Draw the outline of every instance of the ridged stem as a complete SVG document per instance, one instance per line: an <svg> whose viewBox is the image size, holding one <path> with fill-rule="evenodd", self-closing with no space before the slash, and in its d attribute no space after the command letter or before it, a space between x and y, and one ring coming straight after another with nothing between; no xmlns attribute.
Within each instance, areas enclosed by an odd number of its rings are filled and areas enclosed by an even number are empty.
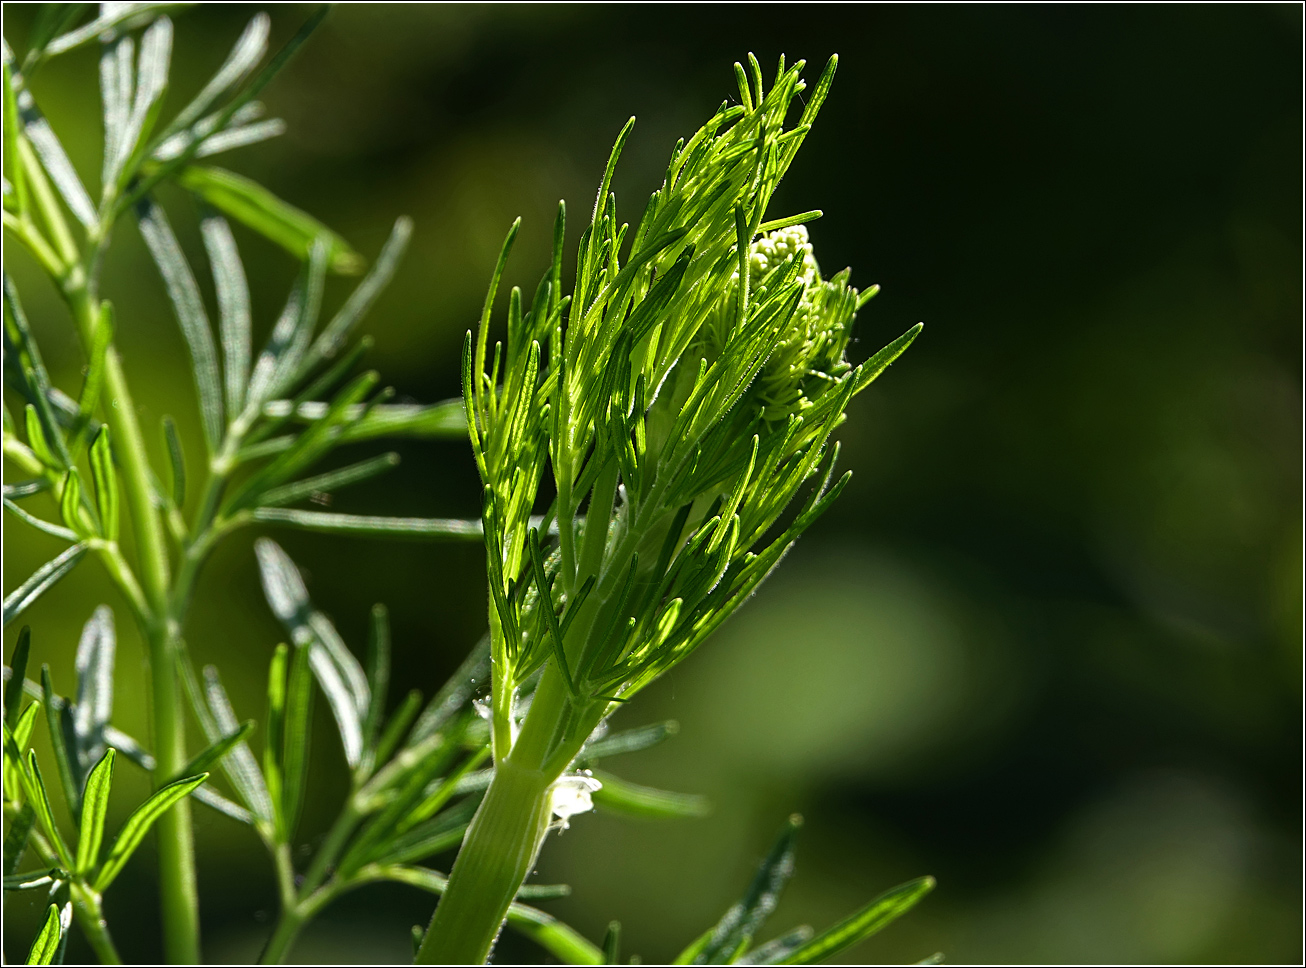
<svg viewBox="0 0 1306 968"><path fill-rule="evenodd" d="M497 766L493 780L471 824L416 960L417 964L483 964L488 957L514 897L533 866L551 817L553 776L516 766L510 757Z"/></svg>

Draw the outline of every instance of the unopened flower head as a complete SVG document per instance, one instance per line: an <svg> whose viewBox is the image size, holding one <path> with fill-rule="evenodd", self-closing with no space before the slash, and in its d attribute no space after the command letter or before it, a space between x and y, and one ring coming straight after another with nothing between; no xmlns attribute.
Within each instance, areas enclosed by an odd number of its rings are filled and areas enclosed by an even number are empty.
<svg viewBox="0 0 1306 968"><path fill-rule="evenodd" d="M629 697L691 652L753 592L797 537L832 501L842 482L828 491L835 449L826 445L852 396L870 383L916 336L911 330L856 370L845 360L854 314L866 297L850 286L848 270L824 280L804 222L818 213L764 223L771 195L803 142L833 76L833 59L792 127L785 129L791 104L804 89L801 64L781 68L769 92L754 62L752 83L741 82L739 106L723 105L701 130L676 146L664 180L633 232L618 221L610 180L630 126L620 135L580 244L575 284L565 298L561 286L564 209L555 226L554 260L529 305L516 289L510 299L506 341L489 350L490 309L517 226L506 241L478 332L465 345L464 386L474 453L485 485L485 525L494 665L495 757L516 745L512 694L543 667L546 684L563 683L572 708L556 726L540 726L551 768L563 769L612 702ZM823 470L824 482L811 489L778 537L761 543L809 480ZM540 526L533 522L542 475L551 471L556 495ZM531 721L553 705L536 700L519 735L532 735Z"/></svg>

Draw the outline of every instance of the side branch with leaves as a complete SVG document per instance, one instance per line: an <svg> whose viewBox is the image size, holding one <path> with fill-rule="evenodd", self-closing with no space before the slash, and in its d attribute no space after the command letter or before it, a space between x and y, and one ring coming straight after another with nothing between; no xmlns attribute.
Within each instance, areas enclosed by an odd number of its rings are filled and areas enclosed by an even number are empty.
<svg viewBox="0 0 1306 968"><path fill-rule="evenodd" d="M463 431L448 407L393 407L374 373L352 374L369 342L350 343L355 327L393 276L412 230L402 218L370 271L335 316L318 331L323 286L327 272L356 272L364 262L339 236L253 182L198 161L281 133L282 122L259 120L264 109L255 99L322 19L322 9L263 67L270 27L266 14L254 17L213 79L168 123L161 117L172 46L171 4L103 4L98 19L74 28L84 5L46 4L21 64L4 44L4 228L42 267L67 305L86 360L86 377L76 398L52 386L10 275L4 277L5 380L26 400L21 422L4 413L4 456L27 477L5 487L4 506L15 518L71 545L4 599L6 626L89 554L103 562L149 645L154 743L150 769L160 791L189 761L181 683L187 673L182 637L198 573L218 539L253 522L363 535L463 540L480 536L468 522L324 514L292 507L310 496L381 474L398 463L394 454L313 477L304 473L338 445L385 436L446 436ZM166 475L150 466L126 368L113 339L118 323L110 303L99 296L99 272L116 226L132 213L161 276L189 350L206 450L188 464L170 417L161 422L170 462ZM98 42L106 146L97 205L30 92L30 77L62 53ZM174 963L199 961L199 929L189 805L183 800L159 818L159 853L166 949ZM304 259L304 267L264 349L253 354L250 294L228 219L236 219ZM202 234L218 296L216 339L195 276L153 191L166 180L187 188L200 208ZM21 505L44 493L55 499L60 522L48 521ZM117 539L124 516L133 532L136 554L129 561ZM186 518L188 476L199 484L198 508Z"/></svg>

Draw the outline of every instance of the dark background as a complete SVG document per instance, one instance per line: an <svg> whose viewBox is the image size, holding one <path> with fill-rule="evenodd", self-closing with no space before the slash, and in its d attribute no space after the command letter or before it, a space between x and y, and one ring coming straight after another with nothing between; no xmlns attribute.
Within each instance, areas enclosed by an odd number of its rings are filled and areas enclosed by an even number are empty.
<svg viewBox="0 0 1306 968"><path fill-rule="evenodd" d="M538 879L573 884L573 897L545 905L596 940L610 918L625 924L626 952L662 962L721 916L789 811L806 815L797 874L770 925L823 927L891 884L932 872L940 889L910 916L846 957L902 963L942 950L950 962L1297 962L1301 957L1301 269L1302 15L1300 6L406 6L340 5L264 99L291 127L285 138L216 158L325 220L371 257L400 213L418 227L405 267L364 328L378 341L370 360L404 397L434 401L457 393L457 354L510 220L526 219L509 280L532 288L546 261L553 205L569 199L574 243L613 138L629 114L639 116L615 186L628 219L660 179L669 150L736 90L729 65L754 50L770 74L778 54L809 58L812 80L832 51L842 58L831 97L776 200L773 215L823 208L810 232L826 274L851 264L854 284L885 287L858 319L859 357L923 319L927 328L908 354L856 402L841 434L853 484L760 594L715 640L619 716L622 725L675 717L683 730L661 748L611 764L632 779L711 795L711 818L656 825L588 815L544 847ZM360 651L370 603L389 603L398 647L396 688L435 689L483 630L485 609L480 548L380 543L287 533L277 537L308 573L311 592ZM122 226L104 274L147 425L173 412L194 456L201 445L182 342L134 227ZM249 532L223 544L204 574L186 635L199 660L219 663L242 715L261 717L265 666L280 633L259 594ZM271 866L252 835L198 807L206 954L222 961L253 957L276 905ZM30 612L37 653L67 683L78 629L100 600L116 605L120 636L119 724L145 736L139 640L104 577L85 566ZM406 889L370 888L335 906L295 950L304 962L406 959L409 926L430 916L431 899ZM397 473L336 497L339 510L474 516L476 477L464 444L407 444ZM94 193L101 137L94 50L50 64L36 94ZM178 16L170 111L200 87L256 9L216 4ZM153 854L147 845L108 898L109 924L129 961L158 957ZM58 383L76 389L81 363L63 307L23 254L7 258ZM322 703L304 839L320 838L344 792L344 771ZM288 255L238 229L263 330L271 326L296 269ZM52 538L6 530L6 590L58 550ZM40 902L22 894L7 902L5 952L20 957L34 932ZM195 265L204 265L189 201L164 195ZM31 7L5 4L5 37L21 52ZM273 7L274 45L287 38L311 7ZM145 785L124 768L114 794L120 817ZM509 940L502 960L538 958L538 948Z"/></svg>

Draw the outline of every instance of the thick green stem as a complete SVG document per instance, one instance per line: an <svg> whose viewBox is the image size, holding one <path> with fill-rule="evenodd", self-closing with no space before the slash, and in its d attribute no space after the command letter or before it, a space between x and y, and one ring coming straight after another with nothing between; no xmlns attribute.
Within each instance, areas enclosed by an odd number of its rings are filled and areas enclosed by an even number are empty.
<svg viewBox="0 0 1306 968"><path fill-rule="evenodd" d="M131 517L146 600L151 612L145 631L149 646L151 677L151 709L156 765L155 782L158 787L174 779L187 762L182 702L174 663L179 626L169 619L170 573L163 522L153 498L151 477L144 440L115 346L106 352L106 415L123 475L123 488ZM199 914L190 802L185 798L162 816L156 824L158 842L165 954L171 964L197 964L199 960ZM87 300L79 317L94 321L94 309Z"/></svg>
<svg viewBox="0 0 1306 968"><path fill-rule="evenodd" d="M510 757L498 764L492 783L471 824L452 871L447 890L440 901L415 961L419 964L481 964L486 961L514 897L533 866L551 817L553 776L516 766Z"/></svg>

